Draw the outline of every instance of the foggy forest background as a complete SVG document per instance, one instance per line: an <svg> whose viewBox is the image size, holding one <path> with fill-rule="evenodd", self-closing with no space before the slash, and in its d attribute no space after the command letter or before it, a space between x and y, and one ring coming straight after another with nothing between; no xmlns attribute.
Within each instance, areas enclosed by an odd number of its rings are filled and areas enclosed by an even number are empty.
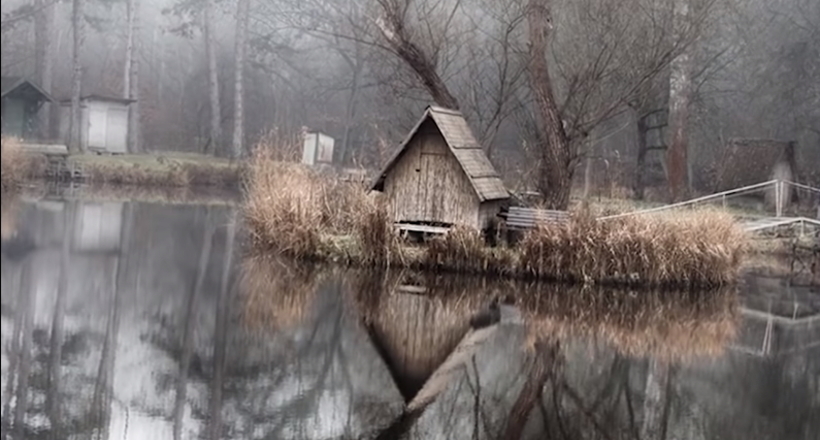
<svg viewBox="0 0 820 440"><path fill-rule="evenodd" d="M667 178L665 148L676 135L686 154L686 181L695 188L708 190L728 138L739 137L796 140L802 180L817 183L820 164L820 2L813 0L109 0L15 0L2 2L2 75L30 77L58 99L70 99L75 92L136 98L129 147L132 151L190 151L228 156L247 153L261 140L281 144L305 128L334 136L336 161L346 166L379 167L429 104L461 109L494 163L514 189L524 189L528 181L544 187L544 143L555 134L544 130L536 53L545 54L551 88L570 155L559 158L577 184L612 194L632 195L638 174L649 188L662 186ZM664 141L639 143L639 134L646 132L647 115L669 112L669 126ZM645 167L635 165L642 147L648 158ZM51 130L42 137L56 137L53 110ZM79 88L73 82L75 69L81 69Z"/></svg>

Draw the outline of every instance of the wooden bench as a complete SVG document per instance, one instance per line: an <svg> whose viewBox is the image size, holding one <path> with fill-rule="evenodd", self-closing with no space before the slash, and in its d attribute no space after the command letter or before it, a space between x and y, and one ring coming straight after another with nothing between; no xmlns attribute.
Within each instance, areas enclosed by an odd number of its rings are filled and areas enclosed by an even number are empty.
<svg viewBox="0 0 820 440"><path fill-rule="evenodd" d="M535 228L539 224L558 224L563 223L569 220L569 214L567 211L536 209L534 208L510 207L507 211L499 214L505 221L507 229L522 230Z"/></svg>
<svg viewBox="0 0 820 440"><path fill-rule="evenodd" d="M394 227L398 230L400 235L407 238L411 237L422 240L428 237L446 234L449 232L449 227L406 223L394 223Z"/></svg>

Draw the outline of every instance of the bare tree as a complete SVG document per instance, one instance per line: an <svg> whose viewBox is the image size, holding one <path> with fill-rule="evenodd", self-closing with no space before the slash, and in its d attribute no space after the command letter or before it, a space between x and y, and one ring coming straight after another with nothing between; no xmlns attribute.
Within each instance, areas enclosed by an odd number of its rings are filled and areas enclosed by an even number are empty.
<svg viewBox="0 0 820 440"><path fill-rule="evenodd" d="M53 46L52 42L54 19L54 5L52 0L35 0L34 5L36 12L34 16L35 26L35 70L38 77L40 87L47 92L52 92L53 67ZM48 138L50 135L50 106L47 102L40 111L38 127L41 136Z"/></svg>
<svg viewBox="0 0 820 440"><path fill-rule="evenodd" d="M140 150L140 135L139 70L139 40L138 36L139 26L139 0L127 0L127 38L126 57L124 73L124 97L135 101L130 104L128 116L129 120L128 125L128 144L130 153L138 153Z"/></svg>
<svg viewBox="0 0 820 440"><path fill-rule="evenodd" d="M535 102L538 119L536 126L539 130L539 136L537 140L541 145L537 149L541 154L539 168L538 187L544 197L548 207L554 209L566 209L569 203L572 175L572 159L570 140L566 133L554 94L547 58L550 34L552 30L551 13L551 0L529 0L526 13L529 30L529 54L528 71Z"/></svg>
<svg viewBox="0 0 820 440"><path fill-rule="evenodd" d="M683 194L687 185L687 162L689 111L692 84L690 47L687 45L674 59L671 64L669 100L669 119L671 134L670 146L667 152L667 167L671 202L677 201ZM690 14L689 0L675 0L673 6L674 16L673 25L678 38L682 38L688 23Z"/></svg>
<svg viewBox="0 0 820 440"><path fill-rule="evenodd" d="M72 57L72 63L73 69L72 78L71 99L70 124L68 145L70 152L75 153L82 151L81 133L80 124L80 98L82 86L82 80L83 70L81 62L81 53L85 34L84 15L83 9L84 5L84 0L73 0L72 7L73 48Z"/></svg>
<svg viewBox="0 0 820 440"><path fill-rule="evenodd" d="M204 37L208 68L209 98L211 114L210 115L210 139L211 151L215 152L220 150L222 146L221 113L220 97L219 92L219 84L217 68L215 33L213 18L213 4L214 0L206 0L203 9Z"/></svg>
<svg viewBox="0 0 820 440"><path fill-rule="evenodd" d="M425 8L426 3L412 0L376 0L381 9L375 23L390 50L410 67L417 76L436 104L446 108L459 110L459 102L451 92L437 71L436 58L446 41L446 27L450 25L460 6L460 1L456 1L451 9L444 9L443 2ZM410 25L413 16L418 17L423 27L428 31L424 34L431 48L427 51L417 39L419 32L415 32ZM435 16L439 14L447 18L441 26L436 26Z"/></svg>
<svg viewBox="0 0 820 440"><path fill-rule="evenodd" d="M248 27L250 4L250 0L238 0L237 7L235 63L234 67L235 71L235 84L234 127L232 149L232 157L235 159L240 157L243 152L244 130L244 87L243 80L246 56L248 35Z"/></svg>

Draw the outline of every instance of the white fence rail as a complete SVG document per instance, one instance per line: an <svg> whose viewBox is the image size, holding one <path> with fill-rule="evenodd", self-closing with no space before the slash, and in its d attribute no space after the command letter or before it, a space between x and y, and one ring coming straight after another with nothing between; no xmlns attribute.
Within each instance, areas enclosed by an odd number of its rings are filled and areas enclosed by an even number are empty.
<svg viewBox="0 0 820 440"><path fill-rule="evenodd" d="M783 209L786 204L787 194L787 190L791 187L817 194L820 194L820 188L816 188L806 185L784 180L775 179L769 181L699 197L694 199L653 208L618 214L601 217L598 220L604 220L666 211L679 208L693 206L699 204L720 200L725 208L728 196L738 196L772 188L775 189L775 197L776 217L781 217L783 213Z"/></svg>

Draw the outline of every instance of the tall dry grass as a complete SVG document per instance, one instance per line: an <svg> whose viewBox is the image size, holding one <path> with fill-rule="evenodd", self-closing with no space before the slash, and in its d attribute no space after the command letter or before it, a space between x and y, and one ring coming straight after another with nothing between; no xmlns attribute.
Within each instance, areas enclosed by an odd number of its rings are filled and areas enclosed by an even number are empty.
<svg viewBox="0 0 820 440"><path fill-rule="evenodd" d="M367 198L363 185L344 182L326 177L314 170L296 163L278 161L273 151L260 144L255 151L249 166L244 213L253 244L257 248L269 249L299 259L325 259L330 257L331 250L326 235L354 235L363 223L363 217L370 212L362 212L369 206L376 206Z"/></svg>
<svg viewBox="0 0 820 440"><path fill-rule="evenodd" d="M577 212L566 224L545 225L527 232L517 245L489 246L479 231L457 226L444 235L417 247L401 241L392 224L392 218L384 201L367 194L363 185L344 182L299 164L279 161L279 150L263 144L258 147L249 166L244 213L254 247L305 260L330 260L358 266L383 267L394 266L437 271L591 284L708 287L735 282L747 239L730 215L716 211L693 211L682 214L628 217L599 222L586 211Z"/></svg>
<svg viewBox="0 0 820 440"><path fill-rule="evenodd" d="M629 217L600 221L582 213L574 215L566 224L542 226L527 233L519 244L520 256L518 271L523 277L575 282L591 282L616 284L716 286L734 282L738 275L740 264L748 242L746 235L729 214L714 210L702 210L683 213Z"/></svg>
<svg viewBox="0 0 820 440"><path fill-rule="evenodd" d="M29 177L31 164L31 157L25 152L24 152L18 139L9 137L2 137L0 144L0 179L3 190L9 190L18 186L22 183Z"/></svg>

